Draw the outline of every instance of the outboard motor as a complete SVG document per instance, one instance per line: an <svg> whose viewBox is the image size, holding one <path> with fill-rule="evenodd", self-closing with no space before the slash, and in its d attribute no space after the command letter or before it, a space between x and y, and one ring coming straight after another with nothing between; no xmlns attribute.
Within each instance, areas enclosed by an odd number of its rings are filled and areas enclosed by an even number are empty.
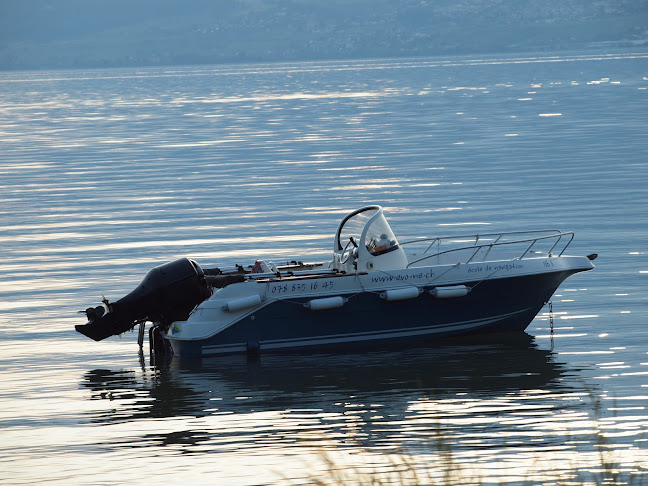
<svg viewBox="0 0 648 486"><path fill-rule="evenodd" d="M146 321L156 322L166 329L174 320L185 320L196 305L208 298L211 294L211 288L207 283L203 271L197 263L186 258L184 258L155 267L150 270L139 285L130 293L112 304L105 298L102 305L89 308L85 311L88 321L85 325L76 325L75 330L97 341L120 334L133 328L136 324Z"/></svg>

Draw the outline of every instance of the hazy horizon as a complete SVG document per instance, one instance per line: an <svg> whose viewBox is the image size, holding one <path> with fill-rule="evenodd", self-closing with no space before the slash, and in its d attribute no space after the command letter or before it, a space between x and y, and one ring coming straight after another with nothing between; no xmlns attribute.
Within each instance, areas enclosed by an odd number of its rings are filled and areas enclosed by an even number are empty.
<svg viewBox="0 0 648 486"><path fill-rule="evenodd" d="M633 46L648 47L648 0L548 0L544 2L476 0L457 2L453 0L402 0L398 2L379 0L332 1L325 3L308 0L184 0L93 0L2 0L0 4L0 69L31 69L113 67L272 61L319 60L542 51Z"/></svg>

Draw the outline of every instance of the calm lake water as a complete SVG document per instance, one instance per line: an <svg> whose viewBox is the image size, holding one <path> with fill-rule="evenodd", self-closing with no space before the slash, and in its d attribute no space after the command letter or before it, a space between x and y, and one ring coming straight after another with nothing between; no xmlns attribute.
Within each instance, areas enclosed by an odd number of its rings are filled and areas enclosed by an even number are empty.
<svg viewBox="0 0 648 486"><path fill-rule="evenodd" d="M0 421L0 483L5 484L190 484L303 484L318 478L336 484L355 475L387 475L396 485L415 469L421 478L443 480L452 468L456 483L549 483L575 476L577 482L596 477L603 461L615 463L621 483L648 469L648 51L250 65L0 73ZM343 354L264 356L256 363L237 356L189 363L174 359L155 368L146 352L140 358L135 332L96 343L73 331L85 318L76 312L98 303L103 295L114 301L131 291L151 267L187 255L206 267L253 263L255 259L318 261L328 257L337 223L346 212L373 202L384 206L398 238L555 227L576 232L569 254L599 253L596 270L568 278L553 299L523 335L504 339L476 339Z"/></svg>

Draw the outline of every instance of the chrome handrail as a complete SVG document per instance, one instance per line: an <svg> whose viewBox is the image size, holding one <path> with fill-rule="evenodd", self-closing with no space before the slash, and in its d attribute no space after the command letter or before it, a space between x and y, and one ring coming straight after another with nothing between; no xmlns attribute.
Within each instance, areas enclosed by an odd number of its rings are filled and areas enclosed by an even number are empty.
<svg viewBox="0 0 648 486"><path fill-rule="evenodd" d="M563 232L554 229L550 230L515 231L511 232L474 234L444 237L425 238L401 242L402 246L418 243L430 242L426 249L420 254L421 258L412 261L406 266L409 267L424 260L459 251L474 250L464 263L470 263L479 253L482 249L486 249L481 261L484 261L493 248L520 244L529 243L523 251L513 258L522 259L532 252L534 246L540 241L555 239L556 240L546 254L549 258L554 255L562 240L563 243L558 256L563 254L574 238L574 232ZM459 243L467 239L474 240L474 243L441 251L441 246L443 242L447 244L451 242ZM529 239L521 237L515 239L501 241L505 238L518 235L530 235ZM480 240L488 239L488 238L495 239L491 242L478 244ZM433 253L427 254L436 245L437 251ZM530 236L540 232L541 236ZM565 243L564 238L568 238Z"/></svg>

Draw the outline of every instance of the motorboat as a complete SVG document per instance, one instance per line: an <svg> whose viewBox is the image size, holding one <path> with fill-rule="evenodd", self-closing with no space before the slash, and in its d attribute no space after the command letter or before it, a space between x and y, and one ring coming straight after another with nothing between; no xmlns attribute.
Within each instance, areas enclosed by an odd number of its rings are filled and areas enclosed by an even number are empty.
<svg viewBox="0 0 648 486"><path fill-rule="evenodd" d="M332 257L329 261L310 263L300 260L278 263L262 260L229 268L201 268L195 261L184 258L153 268L130 294L112 303L105 298L100 305L86 309L87 324L76 326L76 330L97 341L140 327L140 345L146 322L151 322L150 341L156 350L170 349L180 358L239 353L257 354L282 351L342 348L433 340L444 337L483 333L524 331L566 278L576 273L593 269L596 255L570 256L565 253L574 237L573 232L542 230L435 237L422 237L400 242L392 231L381 206L371 205L352 211L341 220L334 237Z"/></svg>

